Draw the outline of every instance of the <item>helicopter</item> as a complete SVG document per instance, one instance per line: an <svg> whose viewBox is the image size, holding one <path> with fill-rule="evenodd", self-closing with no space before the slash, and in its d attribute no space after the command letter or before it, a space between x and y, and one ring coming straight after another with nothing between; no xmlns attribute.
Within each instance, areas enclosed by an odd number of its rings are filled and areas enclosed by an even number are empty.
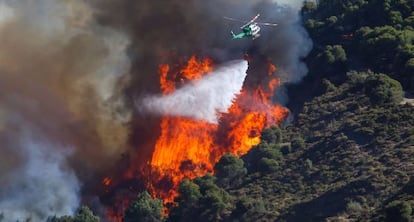
<svg viewBox="0 0 414 222"><path fill-rule="evenodd" d="M245 21L232 18L228 17L223 17L224 19L232 21L243 22L247 22L242 26L239 28L243 31L241 33L235 34L232 30L231 32L231 36L233 40L236 39L240 39L248 37L252 37L252 41L253 40L257 38L260 37L260 29L259 25L270 26L276 26L279 24L273 23L266 23L256 22L256 21L260 16L260 14L258 14L249 21Z"/></svg>

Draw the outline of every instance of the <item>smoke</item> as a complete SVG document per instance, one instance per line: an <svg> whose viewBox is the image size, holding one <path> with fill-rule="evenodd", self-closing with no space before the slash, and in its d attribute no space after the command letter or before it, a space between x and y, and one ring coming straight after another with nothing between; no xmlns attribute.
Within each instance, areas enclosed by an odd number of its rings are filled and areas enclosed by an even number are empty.
<svg viewBox="0 0 414 222"><path fill-rule="evenodd" d="M184 116L200 120L204 120L213 123L217 123L218 119L218 112L226 112L231 105L237 93L239 93L241 89L246 76L247 66L247 61L239 60L224 64L215 71L199 80L190 83L179 89L175 92L166 96L149 96L144 98L143 101L138 104L138 108L143 110L145 112L156 113L162 115L169 115Z"/></svg>
<svg viewBox="0 0 414 222"><path fill-rule="evenodd" d="M11 220L21 220L25 217L42 220L48 215L71 214L82 198L78 194L91 195L84 190L90 190L125 152L134 153L130 156L145 158L149 151L140 146L148 140L146 136L155 134L153 129L142 121L147 119L136 113L134 104L138 98L144 98L147 111L163 112L167 109L188 116L213 122L217 120L216 111L226 111L235 93L239 91L246 72L246 63L233 64L183 88L168 97L150 96L160 93L157 69L159 64L175 64L177 58L195 55L211 57L218 64L240 58L244 52L255 58L268 58L279 68L275 74L285 83L300 81L307 71L302 59L310 51L311 43L301 24L297 8L287 7L285 2L270 0L179 0L163 1L141 0L67 0L63 1L49 0L0 0L0 137L2 141L0 163L0 210ZM223 16L246 20L258 13L262 14L259 21L278 23L276 28L262 27L262 36L256 40L246 39L235 41L230 39L230 30L238 31L241 24L223 20ZM246 81L262 81L262 74L249 67ZM203 111L195 115L193 109L201 107Z"/></svg>
<svg viewBox="0 0 414 222"><path fill-rule="evenodd" d="M78 206L80 200L78 196L80 187L79 182L74 173L67 165L66 157L69 156L72 150L59 144L50 141L42 135L37 128L16 117L15 120L11 120L2 131L1 136L3 144L0 150L4 155L0 158L1 166L0 183L2 187L0 191L0 212L5 219L4 221L25 221L29 218L33 221L45 221L49 216L54 215L59 216L72 214Z"/></svg>
<svg viewBox="0 0 414 222"><path fill-rule="evenodd" d="M129 112L124 103L122 93L123 84L128 80L130 60L126 53L130 41L126 35L111 28L98 25L93 17L93 9L83 1L74 0L62 1L49 0L27 1L0 0L0 137L2 141L0 163L0 213L3 212L6 221L24 220L29 218L37 222L51 215L71 214L79 204L80 185L99 179L99 175L112 165L127 148Z"/></svg>
<svg viewBox="0 0 414 222"><path fill-rule="evenodd" d="M304 1L305 0L274 0L274 2L275 2L282 5L286 5L296 10L299 10L302 5Z"/></svg>
<svg viewBox="0 0 414 222"><path fill-rule="evenodd" d="M129 59L125 52L129 42L126 36L109 28L95 24L91 17L91 9L81 1L67 1L59 3L52 0L43 0L34 2L30 1L6 1L2 3L8 5L14 16L1 24L0 29L0 39L2 43L0 47L0 83L3 95L15 94L26 99L32 99L45 110L53 111L57 117L53 122L58 126L79 127L86 131L91 130L96 131L92 137L99 142L109 136L108 141L115 140L108 133L103 131L109 130L116 135L119 131L114 131L114 126L122 131L121 121L118 117L123 107L119 97L122 80L129 70ZM113 154L115 147L107 147L107 140L101 144L103 153L107 152ZM22 107L19 111L34 115ZM128 119L128 115L122 115L123 119ZM36 115L32 119L40 119Z"/></svg>
<svg viewBox="0 0 414 222"><path fill-rule="evenodd" d="M98 21L105 26L115 27L123 32L128 33L134 41L131 43L130 52L135 58L132 66L133 74L131 81L130 93L134 96L157 91L157 64L168 63L168 51L180 56L188 56L194 54L211 57L218 61L226 61L240 58L243 53L247 53L251 56L268 57L278 68L276 75L281 78L283 84L299 82L307 73L306 65L302 60L310 51L312 43L301 23L298 7L301 1L248 0L212 0L208 1L192 0L175 0L158 2L147 0L121 0L117 1L95 1L95 6L99 9L97 15ZM253 41L251 39L231 40L229 31L241 32L239 27L244 23L224 20L223 16L231 17L242 20L248 20L258 13L262 14L258 21L278 23L278 27L270 27L262 26L261 37ZM260 74L251 71L248 76L261 80Z"/></svg>

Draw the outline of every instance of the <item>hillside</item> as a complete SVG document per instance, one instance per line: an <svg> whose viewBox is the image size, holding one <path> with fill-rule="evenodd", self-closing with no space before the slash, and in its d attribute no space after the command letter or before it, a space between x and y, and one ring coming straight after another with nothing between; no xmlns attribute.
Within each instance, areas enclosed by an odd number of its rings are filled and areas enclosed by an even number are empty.
<svg viewBox="0 0 414 222"><path fill-rule="evenodd" d="M262 134L263 142L242 158L248 174L243 174L243 166L227 159L220 161L216 167L217 179L211 178L217 185L216 201L224 204L222 210L218 212L214 220L235 221L322 221L328 218L332 220L337 219L374 220L383 218L385 210L392 201L396 200L413 205L414 198L412 192L414 169L414 158L413 154L414 142L414 107L410 105L400 105L392 102L377 106L372 103L372 99L360 85L365 85L374 74L370 73L355 81L355 75L350 75L345 83L327 92L307 103L293 125L281 130L277 128L268 129ZM205 182L198 179L191 186L200 192L197 204L186 205L193 197L187 196L179 202L180 221L195 217L201 221L209 221L214 218L206 219L207 209L203 202L208 200L209 189L203 188Z"/></svg>
<svg viewBox="0 0 414 222"><path fill-rule="evenodd" d="M365 92L355 91L355 85L349 80L343 85L316 98L304 105L304 111L300 113L294 126L288 128L281 133L285 136L284 142L294 141L296 137L302 137L306 142L302 149L293 149L292 153L287 154L281 164L279 170L264 178L259 184L272 184L276 194L266 199L277 204L275 208L281 212L281 218L291 221L302 221L306 220L319 221L329 217L343 217L363 219L373 219L389 201L410 183L414 172L413 157L413 135L412 125L414 120L413 107L389 104L378 107L373 106ZM271 193L270 190L264 190L264 195Z"/></svg>

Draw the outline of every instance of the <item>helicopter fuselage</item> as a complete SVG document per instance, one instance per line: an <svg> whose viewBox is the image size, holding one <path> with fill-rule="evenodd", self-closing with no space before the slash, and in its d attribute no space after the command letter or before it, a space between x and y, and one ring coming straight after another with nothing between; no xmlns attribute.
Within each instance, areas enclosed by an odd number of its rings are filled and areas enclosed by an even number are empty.
<svg viewBox="0 0 414 222"><path fill-rule="evenodd" d="M247 36L253 36L251 37L256 38L260 36L259 31L260 33L260 27L255 23L253 23L249 25L244 27L242 30L246 37Z"/></svg>

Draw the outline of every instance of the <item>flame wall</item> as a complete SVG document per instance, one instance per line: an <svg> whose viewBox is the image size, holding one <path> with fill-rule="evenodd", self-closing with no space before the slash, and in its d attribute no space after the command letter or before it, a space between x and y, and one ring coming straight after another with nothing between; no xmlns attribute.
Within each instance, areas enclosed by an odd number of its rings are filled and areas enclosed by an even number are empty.
<svg viewBox="0 0 414 222"><path fill-rule="evenodd" d="M251 97L267 97L268 81L268 60L272 61L279 69L271 74L283 83L298 81L307 71L301 59L310 50L310 43L304 30L300 25L297 11L269 0L254 1L194 0L153 1L147 0L70 0L64 1L46 0L30 1L0 0L0 137L2 143L0 147L0 210L9 220L24 220L29 217L35 220L43 220L50 215L72 214L80 202L97 203L94 207L112 202L106 199L119 198L119 193L131 191L135 192L149 186L150 177L157 173L148 168L153 158L153 152L161 143L158 139L163 134L162 125L174 125L174 118L161 118L159 114L149 114L136 108L136 101L149 95L160 93L165 89L159 85L159 70L161 64L170 64L169 72L183 68L194 53L200 58L210 57L215 67L232 59L239 59L246 51L251 57L248 72L241 94L249 94L237 103L248 106ZM277 29L263 28L262 37L254 41L249 40L231 41L228 34L231 29L237 32L239 25L223 21L222 17L227 16L245 19L261 12L263 20L279 23ZM216 125L210 121L208 129L217 130L219 135L225 129L236 129L237 125ZM226 148L240 146L236 139L219 142L214 138L215 143ZM108 198L96 198L97 190L106 176L107 187L102 189ZM231 115L224 114L219 118L232 119ZM33 201L40 207L33 207ZM113 185L118 178L118 186Z"/></svg>

